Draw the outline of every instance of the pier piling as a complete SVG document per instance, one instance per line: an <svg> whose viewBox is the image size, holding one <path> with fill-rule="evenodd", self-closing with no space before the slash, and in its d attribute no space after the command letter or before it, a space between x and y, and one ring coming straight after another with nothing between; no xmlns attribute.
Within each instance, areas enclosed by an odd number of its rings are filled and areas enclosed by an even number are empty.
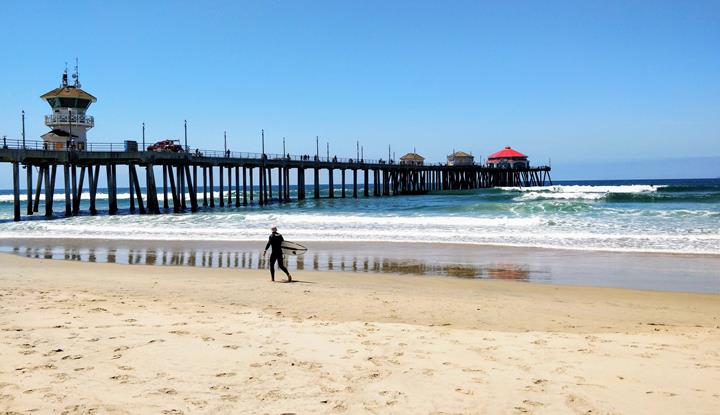
<svg viewBox="0 0 720 415"><path fill-rule="evenodd" d="M26 182L27 204L27 209L26 214L32 216L33 212L32 193L33 177L32 171L33 167L30 163L25 165L26 171Z"/></svg>
<svg viewBox="0 0 720 415"><path fill-rule="evenodd" d="M14 221L20 221L21 217L20 212L20 181L19 174L20 176L19 167L19 162L12 163L13 179L13 203Z"/></svg>
<svg viewBox="0 0 720 415"><path fill-rule="evenodd" d="M19 220L18 204L20 188L19 165L26 169L25 179L27 195L22 202L27 202L27 216L32 215L39 210L41 191L45 194L45 217L52 217L57 169L62 164L66 217L81 214L81 204L86 174L88 179L89 203L90 214L97 214L96 199L101 166L104 166L107 178L108 213L113 215L118 213L117 188L117 167L128 166L129 212L150 213L161 213L153 163L162 166L163 209L169 209L168 184L169 179L173 212L182 212L189 203L191 212L199 211L199 182L198 169L202 167L203 207L215 207L215 194L214 171L217 166L220 175L219 192L220 206L237 208L258 202L262 206L275 202L283 204L291 200L291 177L295 168L298 189L292 197L299 201L305 199L307 191L306 174L311 169L314 200L323 198L320 182L321 173L327 169L328 199L349 197L348 180L352 180L352 198L358 198L360 190L365 198L385 196L405 195L447 190L463 190L502 186L543 186L551 182L548 166L515 168L474 165L453 166L444 164L425 165L397 164L381 161L324 159L281 155L230 155L226 153L222 157L210 155L162 152L87 151L71 149L67 151L37 150L21 148L0 148L0 162L12 163L13 172L13 219ZM145 189L141 188L138 173L138 166L145 168ZM339 170L341 190L337 192L335 170ZM242 167L242 200L240 194L240 171ZM362 189L359 188L358 174L362 174ZM347 177L348 170L352 170L352 178ZM33 172L34 167L38 169L36 179ZM257 191L255 186L257 168Z"/></svg>

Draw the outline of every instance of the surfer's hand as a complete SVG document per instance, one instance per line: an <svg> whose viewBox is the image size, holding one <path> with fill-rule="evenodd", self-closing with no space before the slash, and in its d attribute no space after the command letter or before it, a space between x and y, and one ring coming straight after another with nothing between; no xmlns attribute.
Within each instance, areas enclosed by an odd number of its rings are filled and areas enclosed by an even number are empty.
<svg viewBox="0 0 720 415"><path fill-rule="evenodd" d="M264 250L262 255L264 256L262 257L266 256L266 252L268 251Z"/></svg>

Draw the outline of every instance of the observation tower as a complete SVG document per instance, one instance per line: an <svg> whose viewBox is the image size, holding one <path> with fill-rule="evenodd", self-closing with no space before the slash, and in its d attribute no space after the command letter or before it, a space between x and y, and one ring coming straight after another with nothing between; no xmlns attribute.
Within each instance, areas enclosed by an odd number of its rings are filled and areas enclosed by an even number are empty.
<svg viewBox="0 0 720 415"><path fill-rule="evenodd" d="M88 130L94 126L94 118L85 114L91 103L96 102L96 98L82 89L79 80L77 61L72 77L73 84L68 83L67 66L62 76L61 86L41 96L42 99L46 100L52 109L52 113L45 116L45 123L51 130L41 136L46 150L65 150L70 149L85 150L87 141L86 135Z"/></svg>

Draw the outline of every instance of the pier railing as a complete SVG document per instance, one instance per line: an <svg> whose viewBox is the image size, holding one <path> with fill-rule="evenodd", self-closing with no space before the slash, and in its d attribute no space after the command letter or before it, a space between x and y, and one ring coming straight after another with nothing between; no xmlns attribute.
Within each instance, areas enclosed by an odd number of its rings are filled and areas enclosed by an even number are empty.
<svg viewBox="0 0 720 415"><path fill-rule="evenodd" d="M308 155L279 154L269 153L264 154L253 152L243 152L201 149L189 149L177 152L167 151L155 151L142 148L142 143L137 143L137 149L128 151L127 143L109 142L89 142L82 148L78 145L63 143L52 143L40 140L23 140L3 138L1 149L58 151L92 153L90 152L117 153L139 152L144 153L158 152L163 153L186 154L193 158L205 157L209 158L222 159L262 160L263 158L268 161L298 161L364 165L398 165L397 161L380 159L349 158ZM474 162L473 166L479 166L494 169L503 170L508 168ZM422 166L428 167L437 166L448 166L447 162L425 162ZM532 168L549 169L549 166L532 166Z"/></svg>

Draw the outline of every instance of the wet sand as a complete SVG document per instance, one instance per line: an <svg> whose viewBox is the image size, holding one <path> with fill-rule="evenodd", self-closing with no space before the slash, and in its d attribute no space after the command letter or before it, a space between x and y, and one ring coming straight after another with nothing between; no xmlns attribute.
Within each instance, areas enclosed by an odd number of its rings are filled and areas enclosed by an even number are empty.
<svg viewBox="0 0 720 415"><path fill-rule="evenodd" d="M669 291L708 293L720 293L720 255L703 255L589 251L490 246L417 243L339 242L300 242L311 248L303 257L287 257L288 267L299 270L437 276L479 279L498 279L531 282ZM261 256L264 241L244 242L118 240L42 239L0 239L0 252L8 252L30 258L36 258L105 263L184 266L212 268L264 269L266 265Z"/></svg>
<svg viewBox="0 0 720 415"><path fill-rule="evenodd" d="M228 413L405 413L420 414L539 413L554 414L600 413L715 414L720 401L720 295L657 292L455 278L298 271L294 284L270 283L266 271L217 268L131 266L36 259L0 254L0 411L12 413Z"/></svg>

